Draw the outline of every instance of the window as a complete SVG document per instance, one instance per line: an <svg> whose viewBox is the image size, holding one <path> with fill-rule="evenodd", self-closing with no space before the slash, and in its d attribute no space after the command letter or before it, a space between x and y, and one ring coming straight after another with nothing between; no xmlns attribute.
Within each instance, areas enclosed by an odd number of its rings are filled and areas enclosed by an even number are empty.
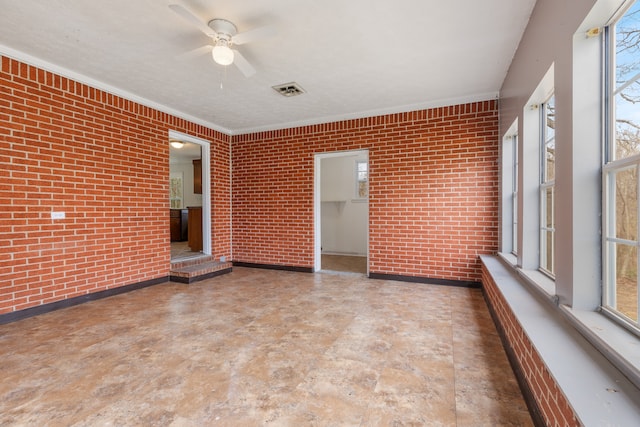
<svg viewBox="0 0 640 427"><path fill-rule="evenodd" d="M513 157L512 162L513 169L512 184L512 237L512 253L517 256L517 246L518 242L517 238L518 228L518 212L517 208L518 202L518 138L517 134L512 136L511 140Z"/></svg>
<svg viewBox="0 0 640 427"><path fill-rule="evenodd" d="M364 199L368 197L368 161L358 160L356 163L356 198Z"/></svg>
<svg viewBox="0 0 640 427"><path fill-rule="evenodd" d="M605 29L607 84L607 110L605 164L603 170L603 189L604 213L603 217L604 287L602 305L606 311L614 314L621 320L636 327L640 326L638 314L639 265L638 252L639 207L640 129L640 3L636 2L618 21Z"/></svg>
<svg viewBox="0 0 640 427"><path fill-rule="evenodd" d="M554 257L555 221L554 217L555 183L555 109L554 98L552 95L546 102L542 104L541 113L541 121L542 125L541 136L541 163L540 200L540 269L551 276L555 275Z"/></svg>
<svg viewBox="0 0 640 427"><path fill-rule="evenodd" d="M499 207L500 211L500 246L499 251L504 254L509 256L510 262L517 263L518 251L518 229L520 220L518 217L518 191L518 179L518 122L516 119L505 132L502 141L499 159L501 166L500 188L501 198Z"/></svg>
<svg viewBox="0 0 640 427"><path fill-rule="evenodd" d="M170 209L181 209L183 206L183 172L170 172Z"/></svg>

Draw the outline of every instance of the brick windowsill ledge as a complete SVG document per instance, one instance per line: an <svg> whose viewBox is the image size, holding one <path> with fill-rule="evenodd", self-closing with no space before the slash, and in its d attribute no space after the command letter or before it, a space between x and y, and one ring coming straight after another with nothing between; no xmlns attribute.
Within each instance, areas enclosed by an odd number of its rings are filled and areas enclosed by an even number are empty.
<svg viewBox="0 0 640 427"><path fill-rule="evenodd" d="M553 305L537 292L533 292L514 271L496 256L481 256L483 275L483 290L505 339L508 353L515 357L515 369L525 382L546 425L624 426L636 425L640 417L640 390L591 344L580 333L567 319L561 308Z"/></svg>

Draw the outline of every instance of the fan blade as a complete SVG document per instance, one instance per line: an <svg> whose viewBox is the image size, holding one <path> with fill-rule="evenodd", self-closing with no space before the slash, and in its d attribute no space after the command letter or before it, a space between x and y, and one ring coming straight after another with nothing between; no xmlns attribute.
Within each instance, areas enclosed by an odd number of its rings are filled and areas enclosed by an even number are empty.
<svg viewBox="0 0 640 427"><path fill-rule="evenodd" d="M236 50L233 50L234 56L234 63L239 70L243 73L245 77L250 77L256 73L256 71L250 63L246 60L242 54Z"/></svg>
<svg viewBox="0 0 640 427"><path fill-rule="evenodd" d="M214 46L212 45L206 45L181 54L176 57L178 59L192 59L203 55L211 52Z"/></svg>
<svg viewBox="0 0 640 427"><path fill-rule="evenodd" d="M169 8L184 19L197 27L201 31L208 36L214 38L218 35L210 28L203 22L191 11L185 7L179 4L170 4Z"/></svg>
<svg viewBox="0 0 640 427"><path fill-rule="evenodd" d="M255 40L272 37L276 34L276 29L272 26L265 26L261 27L234 35L231 40L233 44L240 45L251 42Z"/></svg>

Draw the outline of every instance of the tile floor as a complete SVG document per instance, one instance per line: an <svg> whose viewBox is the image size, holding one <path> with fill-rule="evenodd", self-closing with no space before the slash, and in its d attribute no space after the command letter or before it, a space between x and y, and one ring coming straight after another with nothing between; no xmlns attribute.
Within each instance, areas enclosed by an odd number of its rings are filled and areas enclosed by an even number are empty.
<svg viewBox="0 0 640 427"><path fill-rule="evenodd" d="M232 273L189 285L167 283L0 326L0 425L92 426L97 425L220 426L412 426L425 425L464 426L531 425L530 418L483 299L480 290L367 279L357 275L295 273L235 267Z"/></svg>
<svg viewBox="0 0 640 427"><path fill-rule="evenodd" d="M201 256L203 252L197 251L199 252L192 252L188 245L187 240L182 242L171 242L171 260L175 261L192 258L194 257Z"/></svg>
<svg viewBox="0 0 640 427"><path fill-rule="evenodd" d="M367 272L367 257L346 255L322 254L321 257L321 269L328 271L336 271L357 273L366 274Z"/></svg>

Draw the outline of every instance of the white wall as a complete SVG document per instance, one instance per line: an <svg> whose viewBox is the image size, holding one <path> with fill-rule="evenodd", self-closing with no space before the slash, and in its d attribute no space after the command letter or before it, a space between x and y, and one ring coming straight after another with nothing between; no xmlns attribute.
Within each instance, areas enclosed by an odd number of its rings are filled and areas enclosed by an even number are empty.
<svg viewBox="0 0 640 427"><path fill-rule="evenodd" d="M368 201L356 200L356 174L355 169L357 160L366 160L366 155L349 155L341 157L322 158L321 163L321 227L322 253L356 254L366 256L367 250Z"/></svg>
<svg viewBox="0 0 640 427"><path fill-rule="evenodd" d="M183 161L172 163L170 165L170 173L179 172L183 173L184 196L183 205L183 209L192 206L202 206L202 194L195 194L193 191L193 165L190 159L187 161Z"/></svg>

